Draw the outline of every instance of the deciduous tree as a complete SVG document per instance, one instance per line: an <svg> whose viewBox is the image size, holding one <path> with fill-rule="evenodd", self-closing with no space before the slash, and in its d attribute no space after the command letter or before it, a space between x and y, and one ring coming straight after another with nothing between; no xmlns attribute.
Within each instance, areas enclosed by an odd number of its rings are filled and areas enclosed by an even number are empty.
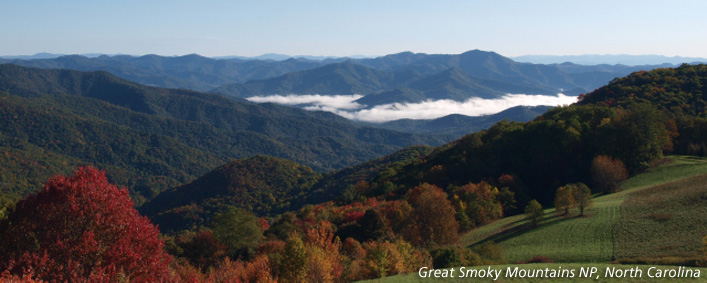
<svg viewBox="0 0 707 283"><path fill-rule="evenodd" d="M202 272L203 272L216 265L224 259L227 255L228 247L218 241L210 230L201 230L197 232L180 236L176 238L176 243L180 248L182 252L180 255L184 257L194 266L200 268Z"/></svg>
<svg viewBox="0 0 707 283"><path fill-rule="evenodd" d="M300 236L296 234L291 234L285 241L286 245L281 257L282 259L278 268L280 277L285 282L306 282L307 274L307 266L308 260L306 247Z"/></svg>
<svg viewBox="0 0 707 283"><path fill-rule="evenodd" d="M167 267L171 258L163 251L163 241L158 238L158 230L151 222L136 211L126 189L119 189L108 181L105 172L92 167L79 167L71 177L59 176L50 179L40 191L18 202L15 208L0 225L0 270L8 270L13 274L21 275L26 270L33 270L36 277L43 280L62 282L103 282L125 280L136 282L158 282L171 280L171 275Z"/></svg>
<svg viewBox="0 0 707 283"><path fill-rule="evenodd" d="M591 173L594 184L606 193L612 193L617 191L621 182L628 178L628 172L624 164L621 160L612 158L612 157L604 155L599 155L593 159L591 166Z"/></svg>
<svg viewBox="0 0 707 283"><path fill-rule="evenodd" d="M573 192L574 187L570 186L561 186L556 191L554 203L556 211L564 211L564 215L570 215L570 208L573 208L575 205L575 201L574 197Z"/></svg>
<svg viewBox="0 0 707 283"><path fill-rule="evenodd" d="M580 216L584 216L584 210L593 204L591 189L582 183L578 183L574 184L567 185L572 187L573 196L575 205L579 207L580 211Z"/></svg>
<svg viewBox="0 0 707 283"><path fill-rule="evenodd" d="M252 213L236 207L229 207L226 211L217 214L209 225L213 231L214 236L228 247L231 255L235 257L242 257L246 259L251 258L255 253L255 249L259 246L260 241L264 239L260 222L256 216Z"/></svg>
<svg viewBox="0 0 707 283"><path fill-rule="evenodd" d="M538 222L542 220L543 210L542 206L537 200L533 199L528 204L525 208L525 210L526 218L530 221L533 226L537 226Z"/></svg>
<svg viewBox="0 0 707 283"><path fill-rule="evenodd" d="M418 244L440 244L440 245L452 243L458 241L458 233L459 225L455 217L455 211L451 203L447 198L447 194L436 186L425 183L412 189L408 194L408 200L414 211L413 213L416 223L417 237L408 240Z"/></svg>

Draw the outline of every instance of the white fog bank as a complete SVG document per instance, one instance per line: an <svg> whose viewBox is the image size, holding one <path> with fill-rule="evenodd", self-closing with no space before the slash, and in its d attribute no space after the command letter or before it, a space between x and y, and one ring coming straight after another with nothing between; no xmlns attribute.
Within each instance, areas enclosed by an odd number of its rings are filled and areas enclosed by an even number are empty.
<svg viewBox="0 0 707 283"><path fill-rule="evenodd" d="M560 94L555 96L543 95L509 94L497 99L472 98L463 102L448 100L425 101L418 103L397 103L374 106L369 108L354 101L362 97L361 95L326 95L313 94L309 95L285 95L261 96L246 98L250 101L260 103L272 103L301 106L308 110L318 110L332 112L349 119L368 122L383 122L401 119L432 119L454 114L460 114L470 116L478 116L498 113L506 109L517 106L535 106L546 105L553 106L566 105L576 102L577 97Z"/></svg>

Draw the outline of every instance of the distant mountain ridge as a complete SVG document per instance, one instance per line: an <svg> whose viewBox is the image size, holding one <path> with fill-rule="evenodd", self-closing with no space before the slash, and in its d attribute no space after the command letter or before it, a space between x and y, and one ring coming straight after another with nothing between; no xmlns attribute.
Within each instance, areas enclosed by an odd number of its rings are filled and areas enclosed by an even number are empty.
<svg viewBox="0 0 707 283"><path fill-rule="evenodd" d="M637 55L615 54L606 54L602 55L594 54L586 54L584 55L527 55L511 57L514 61L538 64L559 64L567 62L582 65L616 65L618 64L631 66L646 65L660 65L664 64L679 65L685 63L703 63L707 62L707 58L695 57L688 57L674 56L672 57L660 55Z"/></svg>
<svg viewBox="0 0 707 283"><path fill-rule="evenodd" d="M125 79L148 85L171 88L182 88L200 91L207 91L225 84L243 82L253 79L273 77L295 71L307 69L324 65L324 62L292 59L281 61L257 60L222 59L218 60L194 54L172 57L153 55L146 55L137 57L125 55L110 56L104 55L93 58L77 55L70 55L47 59L24 60L16 59L0 59L0 63L9 63L29 67L53 69L71 69L81 71L94 71L103 70Z"/></svg>
<svg viewBox="0 0 707 283"><path fill-rule="evenodd" d="M432 134L438 134L451 135L460 137L468 134L489 128L494 124L502 120L506 120L520 122L527 122L541 115L554 106L516 106L495 114L472 117L458 114L454 114L435 119L420 120L408 119L404 119L387 122L376 125L382 128L405 132Z"/></svg>
<svg viewBox="0 0 707 283"><path fill-rule="evenodd" d="M212 92L227 94L231 96L244 98L257 95L282 94L356 94L373 92L395 84L395 75L364 66L350 61L335 63L312 69L289 73L278 77L260 80L254 80L244 83L227 85L216 88Z"/></svg>
<svg viewBox="0 0 707 283"><path fill-rule="evenodd" d="M459 88L431 94L411 92L407 90L429 89L434 86L408 87L406 83L453 69L457 69L482 82L482 86L496 92L536 94L555 94L559 92L575 95L588 92L607 83L613 78L626 75L634 71L651 69L658 66L588 66L573 64L555 64L547 65L520 63L492 52L474 50L460 54L429 54L406 52L373 58L315 58L299 57L278 61L270 59L264 60L249 58L209 58L194 54L182 56L163 56L153 55L135 56L121 55L111 56L103 55L92 58L76 55L61 56L54 58L22 60L37 57L21 57L22 59L0 59L0 63L11 63L24 66L42 68L62 68L83 71L105 70L122 78L143 84L171 88L183 88L201 91L217 89L221 92L234 91L230 95L242 96L267 94L275 90L284 91L292 90L297 93L319 89L321 94L338 94L342 91L368 91L364 95L386 93L406 93L406 97L421 96L459 97ZM307 70L312 71L318 68L333 68L324 65L344 63L362 65L386 74L359 78L353 82L333 76L301 76L301 81L290 75L285 79L277 77ZM466 97L478 92L488 95L489 91L482 88L470 88ZM356 75L340 73L340 77ZM393 96L384 100L394 100ZM285 59L281 56L274 59ZM451 77L450 85L454 83Z"/></svg>
<svg viewBox="0 0 707 283"><path fill-rule="evenodd" d="M394 103L413 103L428 100L450 99L458 101L464 101L473 97L488 98L497 98L510 93L555 95L559 93L574 95L587 92L607 83L613 78L626 75L634 71L654 68L650 66L585 66L573 64L547 65L520 63L492 52L474 50L457 55L419 54L407 52L369 59L351 60L287 74L278 77L227 85L214 89L213 92L239 97L293 94L360 94L365 96L356 102L370 106Z"/></svg>

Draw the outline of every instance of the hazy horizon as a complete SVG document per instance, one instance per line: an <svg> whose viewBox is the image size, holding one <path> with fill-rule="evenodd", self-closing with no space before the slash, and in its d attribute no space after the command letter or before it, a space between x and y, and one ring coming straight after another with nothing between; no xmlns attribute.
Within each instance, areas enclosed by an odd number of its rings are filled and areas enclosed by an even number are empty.
<svg viewBox="0 0 707 283"><path fill-rule="evenodd" d="M707 38L699 36L707 20L701 13L707 9L707 2L694 0L669 3L662 1L519 1L396 1L314 1L296 2L279 0L266 2L220 1L152 1L88 2L68 0L59 2L5 1L0 12L1 37L0 52L4 56L34 54L44 52L60 54L158 54L168 56L196 53L206 57L235 56L251 57L271 53L340 57L356 55L379 56L406 51L433 54L456 54L475 49L494 51L506 57L529 55L627 54L632 55L656 54L666 56L707 57Z"/></svg>

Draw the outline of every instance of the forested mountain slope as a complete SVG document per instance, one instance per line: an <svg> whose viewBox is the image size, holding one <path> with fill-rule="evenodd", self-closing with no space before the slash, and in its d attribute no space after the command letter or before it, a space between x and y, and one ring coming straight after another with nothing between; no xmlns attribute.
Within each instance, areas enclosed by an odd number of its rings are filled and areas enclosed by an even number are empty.
<svg viewBox="0 0 707 283"><path fill-rule="evenodd" d="M406 146L421 144L441 144L440 137L415 135L361 126L330 113L309 111L269 104L261 105L193 91L149 87L123 80L104 72L83 73L75 71L34 69L5 64L0 66L0 91L3 97L1 110L6 119L2 119L2 147L7 152L5 158L12 161L5 167L7 182L7 190L19 193L35 189L28 184L38 184L52 173L65 172L75 164L96 164L105 168L120 168L111 171L111 177L116 179L118 184L140 191L142 195L149 198L164 189L186 182L231 159L263 154L294 160L320 171L342 168L389 153ZM27 170L18 165L42 161L46 169ZM59 167L49 158L56 155L64 156ZM39 179L17 177L34 170L43 172L28 174Z"/></svg>

